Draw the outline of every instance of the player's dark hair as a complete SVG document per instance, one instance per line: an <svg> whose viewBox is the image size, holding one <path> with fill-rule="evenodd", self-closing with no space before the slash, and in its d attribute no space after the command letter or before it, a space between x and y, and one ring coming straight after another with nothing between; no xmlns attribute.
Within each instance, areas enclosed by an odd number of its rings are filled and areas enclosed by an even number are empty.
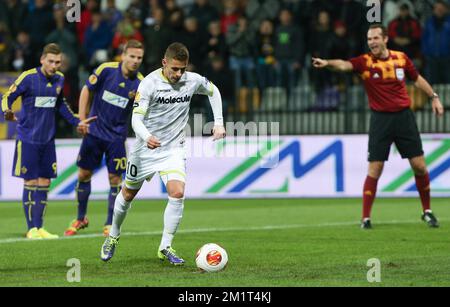
<svg viewBox="0 0 450 307"><path fill-rule="evenodd" d="M132 48L139 49L144 49L144 47L142 43L140 41L132 39L127 42L123 48L123 53L125 53L128 49Z"/></svg>
<svg viewBox="0 0 450 307"><path fill-rule="evenodd" d="M43 50L42 56L46 56L48 54L53 54L58 55L62 53L61 49L60 49L59 45L58 45L54 43L50 43L45 46Z"/></svg>
<svg viewBox="0 0 450 307"><path fill-rule="evenodd" d="M387 37L388 35L388 31L386 27L380 23L374 23L376 24L371 24L369 28L369 30L372 29L381 29L382 31L382 35L383 37Z"/></svg>
<svg viewBox="0 0 450 307"><path fill-rule="evenodd" d="M167 59L174 59L178 61L187 61L189 58L189 52L187 48L184 44L177 42L170 44L166 50L164 57Z"/></svg>

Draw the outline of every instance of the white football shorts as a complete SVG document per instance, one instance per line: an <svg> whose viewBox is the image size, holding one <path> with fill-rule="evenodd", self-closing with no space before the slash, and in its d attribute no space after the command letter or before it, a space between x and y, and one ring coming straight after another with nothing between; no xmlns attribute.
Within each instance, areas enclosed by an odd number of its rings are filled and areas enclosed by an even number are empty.
<svg viewBox="0 0 450 307"><path fill-rule="evenodd" d="M175 180L185 182L186 176L186 155L185 148L173 148L167 151L156 152L149 155L141 155L131 152L128 158L125 184L128 189L135 190L139 190L145 180L150 181L157 172L166 186L168 181Z"/></svg>

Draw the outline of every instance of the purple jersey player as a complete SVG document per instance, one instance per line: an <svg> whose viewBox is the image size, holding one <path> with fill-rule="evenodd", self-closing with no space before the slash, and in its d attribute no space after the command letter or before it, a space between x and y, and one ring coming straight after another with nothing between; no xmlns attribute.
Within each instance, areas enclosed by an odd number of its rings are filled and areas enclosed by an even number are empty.
<svg viewBox="0 0 450 307"><path fill-rule="evenodd" d="M64 99L62 91L64 83L64 75L57 70L61 67L62 54L58 44L48 44L44 49L40 61L42 66L23 72L4 95L2 99L2 109L6 120L18 121L17 130L16 147L13 164L12 175L24 179L23 206L28 228L26 237L30 239L46 239L59 237L46 231L43 227L43 215L47 202L47 196L51 178L57 177L55 141L55 115L56 109L72 125L77 126L77 130L81 133L87 129L88 123L96 118L90 118L80 121L70 109ZM18 97L22 97L22 108L16 116L10 109Z"/></svg>
<svg viewBox="0 0 450 307"><path fill-rule="evenodd" d="M131 40L124 46L121 62L111 62L102 64L91 74L81 92L79 106L80 119L84 119L87 115L92 116L98 116L97 120L91 124L83 140L79 153L77 164L79 168L78 177L78 183L76 189L78 204L78 216L64 233L67 236L75 235L78 231L88 226L89 222L86 216L88 200L91 189L91 179L94 170L100 167L104 155L109 175L110 189L108 200L108 213L103 232L105 236L109 235L109 230L112 223L112 218L115 199L120 189L123 174L126 168L126 152L125 143L127 135L128 122L132 111L132 106L137 89L143 77L138 71L143 59L144 50L142 44L135 40Z"/></svg>

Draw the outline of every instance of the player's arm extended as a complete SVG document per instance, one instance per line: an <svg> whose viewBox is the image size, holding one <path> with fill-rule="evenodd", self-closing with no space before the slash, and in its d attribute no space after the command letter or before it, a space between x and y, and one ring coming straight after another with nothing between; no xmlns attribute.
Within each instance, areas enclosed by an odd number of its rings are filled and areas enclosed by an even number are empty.
<svg viewBox="0 0 450 307"><path fill-rule="evenodd" d="M74 126L77 126L80 122L80 120L76 114L70 108L62 94L60 94L58 98L57 107L58 105L58 111L67 122Z"/></svg>
<svg viewBox="0 0 450 307"><path fill-rule="evenodd" d="M443 115L444 111L444 109L441 102L439 97L434 91L430 84L428 83L426 79L419 75L417 79L414 84L415 86L425 92L426 94L430 99L432 103L432 107L434 114L438 115L439 116Z"/></svg>
<svg viewBox="0 0 450 307"><path fill-rule="evenodd" d="M89 125L90 122L95 121L97 117L95 116L81 120L78 117L71 109L69 105L67 103L62 93L61 93L58 98L57 106L59 112L67 122L74 126L77 126L77 132L81 134L81 135L85 135L88 131Z"/></svg>
<svg viewBox="0 0 450 307"><path fill-rule="evenodd" d="M353 65L351 62L343 60L337 59L328 60L319 58L312 58L312 63L315 68L327 68L331 70L342 72L349 72L353 71Z"/></svg>
<svg viewBox="0 0 450 307"><path fill-rule="evenodd" d="M225 137L226 132L224 126L223 119L222 106L222 102L221 95L219 90L215 85L211 83L212 87L212 95L208 96L209 97L209 101L213 112L214 118L213 139L216 140Z"/></svg>
<svg viewBox="0 0 450 307"><path fill-rule="evenodd" d="M85 120L87 117L89 113L91 103L93 95L93 94L86 85L84 85L81 91L79 101L79 114L80 120Z"/></svg>

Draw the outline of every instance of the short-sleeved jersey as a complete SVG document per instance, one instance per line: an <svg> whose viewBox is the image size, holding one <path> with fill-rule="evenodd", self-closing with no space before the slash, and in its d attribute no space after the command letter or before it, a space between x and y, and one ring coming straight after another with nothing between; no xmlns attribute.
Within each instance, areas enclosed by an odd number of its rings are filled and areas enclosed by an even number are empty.
<svg viewBox="0 0 450 307"><path fill-rule="evenodd" d="M144 124L150 133L160 140L162 146L157 150L163 150L174 147L180 146L184 146L185 128L188 120L191 98L195 94L212 96L214 89L213 84L204 77L196 73L189 72L185 72L179 81L175 84L171 84L163 74L162 69L158 69L146 76L139 86L138 93L136 97L133 112L144 115ZM146 148L145 140L138 138L135 149Z"/></svg>
<svg viewBox="0 0 450 307"><path fill-rule="evenodd" d="M49 78L44 75L40 67L23 72L20 76L19 76L4 95L2 99L2 111L10 110L14 102L21 96L22 100L22 107L16 116L18 120L17 131L17 139L27 143L38 144L45 144L54 139L56 126L55 121L56 109L71 125L77 125L80 121L67 104L63 96L64 76L61 72L57 72L56 74Z"/></svg>
<svg viewBox="0 0 450 307"><path fill-rule="evenodd" d="M118 138L124 139L127 137L128 125L128 120L131 114L133 101L135 97L138 86L143 77L140 73L129 78L125 78L122 73L121 67L122 63L116 62L109 62L100 65L88 79L86 85L93 94L93 99L90 111L89 116L97 116L97 119L90 124L89 133L101 139L108 141L114 141Z"/></svg>
<svg viewBox="0 0 450 307"><path fill-rule="evenodd" d="M376 111L385 112L396 112L410 107L411 101L407 92L405 80L406 77L415 82L419 75L412 61L402 52L389 50L389 57L385 59L377 59L369 53L349 60L352 64L355 72L359 73L362 79L368 96L370 108Z"/></svg>

